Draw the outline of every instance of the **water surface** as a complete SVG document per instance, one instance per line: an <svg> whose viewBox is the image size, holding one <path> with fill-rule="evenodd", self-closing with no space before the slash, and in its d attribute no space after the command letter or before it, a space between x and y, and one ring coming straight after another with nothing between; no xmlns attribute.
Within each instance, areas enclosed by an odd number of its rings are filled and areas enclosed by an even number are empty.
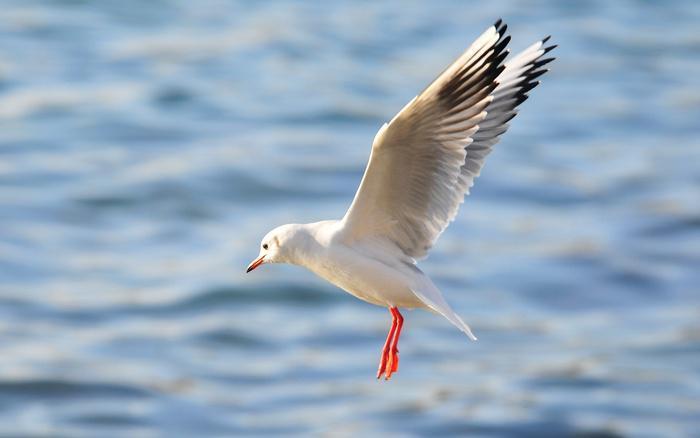
<svg viewBox="0 0 700 438"><path fill-rule="evenodd" d="M700 2L591 1L564 3L551 0L520 2L334 2L134 1L106 2L5 0L0 18L0 435L116 436L268 434L542 436L690 436L700 430L700 124ZM558 58L492 155L460 214L422 265L480 339L473 343L442 319L423 311L406 312L400 372L387 384L372 377L389 322L388 311L359 301L295 267L267 266L250 275L243 274L265 232L278 224L342 217L360 179L375 131L499 16L509 22L516 51L551 32Z"/></svg>

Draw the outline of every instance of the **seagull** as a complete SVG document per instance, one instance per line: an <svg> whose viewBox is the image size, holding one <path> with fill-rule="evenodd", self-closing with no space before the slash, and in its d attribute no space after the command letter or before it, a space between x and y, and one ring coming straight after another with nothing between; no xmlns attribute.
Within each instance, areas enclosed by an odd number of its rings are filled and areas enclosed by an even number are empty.
<svg viewBox="0 0 700 438"><path fill-rule="evenodd" d="M509 57L507 27L500 18L480 36L424 90L379 129L373 141L368 164L353 201L342 219L303 224L285 224L274 229L262 238L259 256L246 268L248 273L265 263L287 263L301 266L360 299L389 309L392 323L381 353L377 376L389 380L399 367L398 344L404 321L399 308L423 308L441 315L473 340L477 339L467 324L455 313L431 279L417 265L456 215L488 155L532 89L540 83L537 79L549 70L543 67L555 58L544 56L557 45L545 46L550 36L538 41L515 56Z"/></svg>

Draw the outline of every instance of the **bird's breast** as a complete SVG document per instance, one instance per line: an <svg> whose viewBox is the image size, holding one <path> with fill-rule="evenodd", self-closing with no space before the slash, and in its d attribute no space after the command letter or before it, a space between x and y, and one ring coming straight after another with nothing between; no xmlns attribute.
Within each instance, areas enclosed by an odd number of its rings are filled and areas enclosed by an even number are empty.
<svg viewBox="0 0 700 438"><path fill-rule="evenodd" d="M423 307L422 303L411 290L411 286L414 280L410 268L401 269L401 262L391 263L374 258L353 247L342 245L335 245L324 250L318 257L314 257L305 267L324 279L358 298L376 305L384 306Z"/></svg>

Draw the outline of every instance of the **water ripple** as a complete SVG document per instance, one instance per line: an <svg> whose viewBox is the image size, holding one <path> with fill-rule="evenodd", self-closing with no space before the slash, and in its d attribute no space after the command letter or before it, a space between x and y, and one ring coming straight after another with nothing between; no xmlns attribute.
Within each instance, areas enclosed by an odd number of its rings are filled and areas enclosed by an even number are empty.
<svg viewBox="0 0 700 438"><path fill-rule="evenodd" d="M700 430L699 330L700 198L700 76L699 1L555 2L521 3L500 0L475 7L467 2L247 2L235 0L82 2L6 0L0 16L0 436L196 436L265 435L690 436ZM510 24L515 51L551 32L559 57L491 155L460 214L421 264L480 338L472 343L443 319L424 311L407 312L401 348L401 371L388 383L372 378L390 321L387 311L359 301L299 269L276 265L244 275L244 267L257 253L261 236L277 224L340 218L354 195L375 133L472 39L500 15Z"/></svg>

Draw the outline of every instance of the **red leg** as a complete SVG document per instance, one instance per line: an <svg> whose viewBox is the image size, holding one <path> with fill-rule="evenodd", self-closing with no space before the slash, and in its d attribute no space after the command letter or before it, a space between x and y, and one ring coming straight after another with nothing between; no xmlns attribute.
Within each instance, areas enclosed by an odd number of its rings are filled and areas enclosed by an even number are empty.
<svg viewBox="0 0 700 438"><path fill-rule="evenodd" d="M394 314L393 310L390 309L392 316L392 324L386 339L382 352L379 366L377 374L377 380L386 372L386 367L390 352L390 348L394 335L395 331L397 327L397 320Z"/></svg>
<svg viewBox="0 0 700 438"><path fill-rule="evenodd" d="M398 370L399 357L398 352L398 343L404 320L397 307L392 307L390 310L397 324L389 347L389 358L386 365L385 375L386 380L390 379L392 374Z"/></svg>

